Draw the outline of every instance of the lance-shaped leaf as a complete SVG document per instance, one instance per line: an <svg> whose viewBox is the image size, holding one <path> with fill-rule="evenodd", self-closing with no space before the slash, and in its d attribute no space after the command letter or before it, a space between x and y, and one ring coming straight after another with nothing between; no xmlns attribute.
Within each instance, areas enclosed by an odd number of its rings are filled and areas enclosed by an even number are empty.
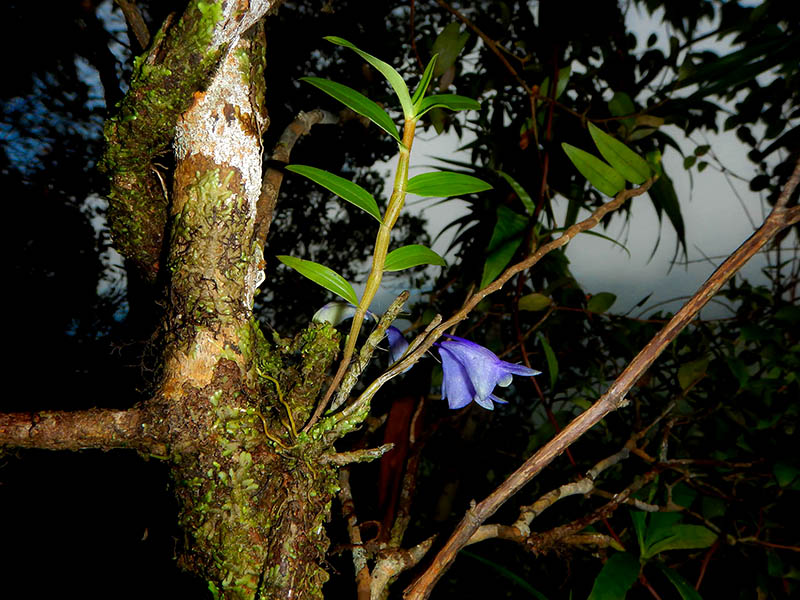
<svg viewBox="0 0 800 600"><path fill-rule="evenodd" d="M695 590L693 586L689 583L674 570L661 564L656 564L677 590L682 600L702 600L702 596Z"/></svg>
<svg viewBox="0 0 800 600"><path fill-rule="evenodd" d="M524 206L527 213L532 216L535 211L535 205L531 197L523 187L512 177L503 171L497 170L497 174L501 176L510 186L520 199Z"/></svg>
<svg viewBox="0 0 800 600"><path fill-rule="evenodd" d="M396 127L390 116L376 103L357 91L345 85L326 79L314 77L304 77L299 79L311 84L333 97L355 112L369 119L400 142L400 138Z"/></svg>
<svg viewBox="0 0 800 600"><path fill-rule="evenodd" d="M484 265L480 288L484 288L501 274L510 261L522 241L523 233L527 225L528 219L501 205L497 211L497 221L487 251L487 257Z"/></svg>
<svg viewBox="0 0 800 600"><path fill-rule="evenodd" d="M434 172L416 175L407 182L407 192L420 196L431 197L451 197L484 191L493 188L490 184L476 177L461 173L449 172Z"/></svg>
<svg viewBox="0 0 800 600"><path fill-rule="evenodd" d="M684 524L672 525L667 531L648 531L648 546L642 554L643 559L649 558L661 552L671 550L707 548L712 545L719 536L705 526ZM651 543L650 538L655 538Z"/></svg>
<svg viewBox="0 0 800 600"><path fill-rule="evenodd" d="M627 592L637 580L641 567L639 562L633 555L623 552L618 552L611 556L605 564L596 578L588 600L617 600L625 598Z"/></svg>
<svg viewBox="0 0 800 600"><path fill-rule="evenodd" d="M593 124L589 122L589 131L597 147L601 154L611 166L627 180L637 185L642 184L651 174L651 170L646 160L631 150L623 143L604 132Z"/></svg>
<svg viewBox="0 0 800 600"><path fill-rule="evenodd" d="M434 54L427 66L419 83L412 97L411 101L414 106L415 112L419 112L419 105L427 90L433 75L434 69L438 58L438 54Z"/></svg>
<svg viewBox="0 0 800 600"><path fill-rule="evenodd" d="M327 171L310 166L302 165L288 165L285 170L297 173L306 177L373 216L378 222L382 222L381 215L374 197L366 190L353 182Z"/></svg>
<svg viewBox="0 0 800 600"><path fill-rule="evenodd" d="M383 74L395 92L400 102L405 118L412 118L414 114L413 106L406 83L400 75L392 66L361 50L350 42L342 38L335 36L327 36L323 38L332 43L349 48L356 52L365 60Z"/></svg>
<svg viewBox="0 0 800 600"><path fill-rule="evenodd" d="M567 143L562 143L562 147L571 161L582 175L595 187L603 193L609 196L613 196L623 188L625 184L625 179L613 168L596 157Z"/></svg>
<svg viewBox="0 0 800 600"><path fill-rule="evenodd" d="M447 108L454 111L467 110L476 110L480 109L480 104L475 100L467 97L454 94L436 94L424 98L420 101L415 117L419 118L431 109L439 107Z"/></svg>
<svg viewBox="0 0 800 600"><path fill-rule="evenodd" d="M326 289L338 295L348 302L354 305L358 305L359 301L351 284L340 275L331 269L325 266L315 262L286 255L280 255L276 257L284 264L292 268L304 276Z"/></svg>
<svg viewBox="0 0 800 600"><path fill-rule="evenodd" d="M558 361L556 355L552 348L549 344L547 340L541 332L537 332L537 336L542 346L548 366L548 368L550 379L550 385L551 391L555 386L559 370Z"/></svg>
<svg viewBox="0 0 800 600"><path fill-rule="evenodd" d="M384 267L384 271L397 271L425 264L442 266L446 266L445 260L431 249L425 246L416 244L404 246L390 252L386 257Z"/></svg>

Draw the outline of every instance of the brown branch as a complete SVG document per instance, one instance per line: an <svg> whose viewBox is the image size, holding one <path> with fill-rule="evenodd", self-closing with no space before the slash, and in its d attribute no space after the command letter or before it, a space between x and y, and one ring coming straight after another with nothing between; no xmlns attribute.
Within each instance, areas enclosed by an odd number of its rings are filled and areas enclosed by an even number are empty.
<svg viewBox="0 0 800 600"><path fill-rule="evenodd" d="M283 177L282 165L288 164L291 152L295 144L300 137L309 133L314 124L335 124L340 121L335 115L321 109L316 109L307 113L301 111L290 125L285 128L274 148L269 161L275 165L266 169L262 182L261 192L257 205L257 212L255 234L260 246L264 246L274 214L275 207Z"/></svg>
<svg viewBox="0 0 800 600"><path fill-rule="evenodd" d="M342 469L339 473L339 483L340 487L339 496L343 516L346 520L348 533L352 547L352 554L356 576L358 600L370 600L370 584L371 578L367 558L367 553L363 545L351 489L349 475L349 469Z"/></svg>
<svg viewBox="0 0 800 600"><path fill-rule="evenodd" d="M151 36L140 10L136 4L135 0L115 0L115 3L119 6L123 13L127 23L142 49L149 47Z"/></svg>
<svg viewBox="0 0 800 600"><path fill-rule="evenodd" d="M98 449L105 450L125 448L134 449L156 455L166 455L166 444L145 434L148 421L146 412L139 408L124 410L92 408L88 410L74 411L43 411L35 413L0 413L0 447L33 448L51 450L67 450Z"/></svg>
<svg viewBox="0 0 800 600"><path fill-rule="evenodd" d="M786 208L788 201L800 182L800 161L798 161L778 200L760 228L727 259L720 266L692 297L631 362L600 399L582 414L577 417L559 434L532 456L482 502L469 509L450 538L439 552L429 567L405 592L405 599L421 600L429 597L433 588L455 559L456 554L462 549L484 521L495 513L505 501L518 491L570 445L611 412L625 405L627 393L646 370L724 284L728 282L744 264L781 230L800 220L800 207ZM503 278L512 271L513 267L504 273ZM448 325L452 319L441 326Z"/></svg>

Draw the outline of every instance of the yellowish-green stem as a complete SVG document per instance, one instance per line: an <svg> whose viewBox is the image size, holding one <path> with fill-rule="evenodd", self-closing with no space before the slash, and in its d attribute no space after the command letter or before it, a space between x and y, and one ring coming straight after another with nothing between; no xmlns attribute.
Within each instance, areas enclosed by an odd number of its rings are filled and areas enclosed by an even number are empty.
<svg viewBox="0 0 800 600"><path fill-rule="evenodd" d="M392 229L396 223L405 202L410 153L416 128L416 119L405 120L393 190L376 238L371 269L364 292L355 313L339 367L330 386L303 430L307 431L315 424L326 408L331 397L343 378L354 352L358 336L365 316L381 284L385 262L390 242Z"/></svg>

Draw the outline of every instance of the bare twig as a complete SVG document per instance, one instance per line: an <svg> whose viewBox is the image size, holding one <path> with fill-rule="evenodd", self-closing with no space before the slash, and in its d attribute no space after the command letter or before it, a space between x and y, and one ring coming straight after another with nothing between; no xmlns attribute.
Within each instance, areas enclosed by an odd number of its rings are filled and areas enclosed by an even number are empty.
<svg viewBox="0 0 800 600"><path fill-rule="evenodd" d="M273 217L274 211L283 177L282 165L288 164L291 152L295 144L300 137L309 133L314 124L335 124L339 122L338 117L321 109L316 109L309 112L300 112L291 124L285 128L274 148L267 165L262 182L261 192L257 205L257 212L255 234L261 246L265 244Z"/></svg>

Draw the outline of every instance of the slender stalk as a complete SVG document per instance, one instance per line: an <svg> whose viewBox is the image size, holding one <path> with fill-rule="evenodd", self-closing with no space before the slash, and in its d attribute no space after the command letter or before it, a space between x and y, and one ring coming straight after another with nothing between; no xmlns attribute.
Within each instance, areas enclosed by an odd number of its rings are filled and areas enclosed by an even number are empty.
<svg viewBox="0 0 800 600"><path fill-rule="evenodd" d="M371 269L367 280L365 289L353 318L341 361L331 384L302 431L307 432L318 420L327 407L331 397L343 378L354 352L358 336L365 316L380 286L391 237L391 232L405 203L410 154L416 127L416 119L405 119L402 140L400 146L398 163L395 175L394 188L376 238Z"/></svg>

